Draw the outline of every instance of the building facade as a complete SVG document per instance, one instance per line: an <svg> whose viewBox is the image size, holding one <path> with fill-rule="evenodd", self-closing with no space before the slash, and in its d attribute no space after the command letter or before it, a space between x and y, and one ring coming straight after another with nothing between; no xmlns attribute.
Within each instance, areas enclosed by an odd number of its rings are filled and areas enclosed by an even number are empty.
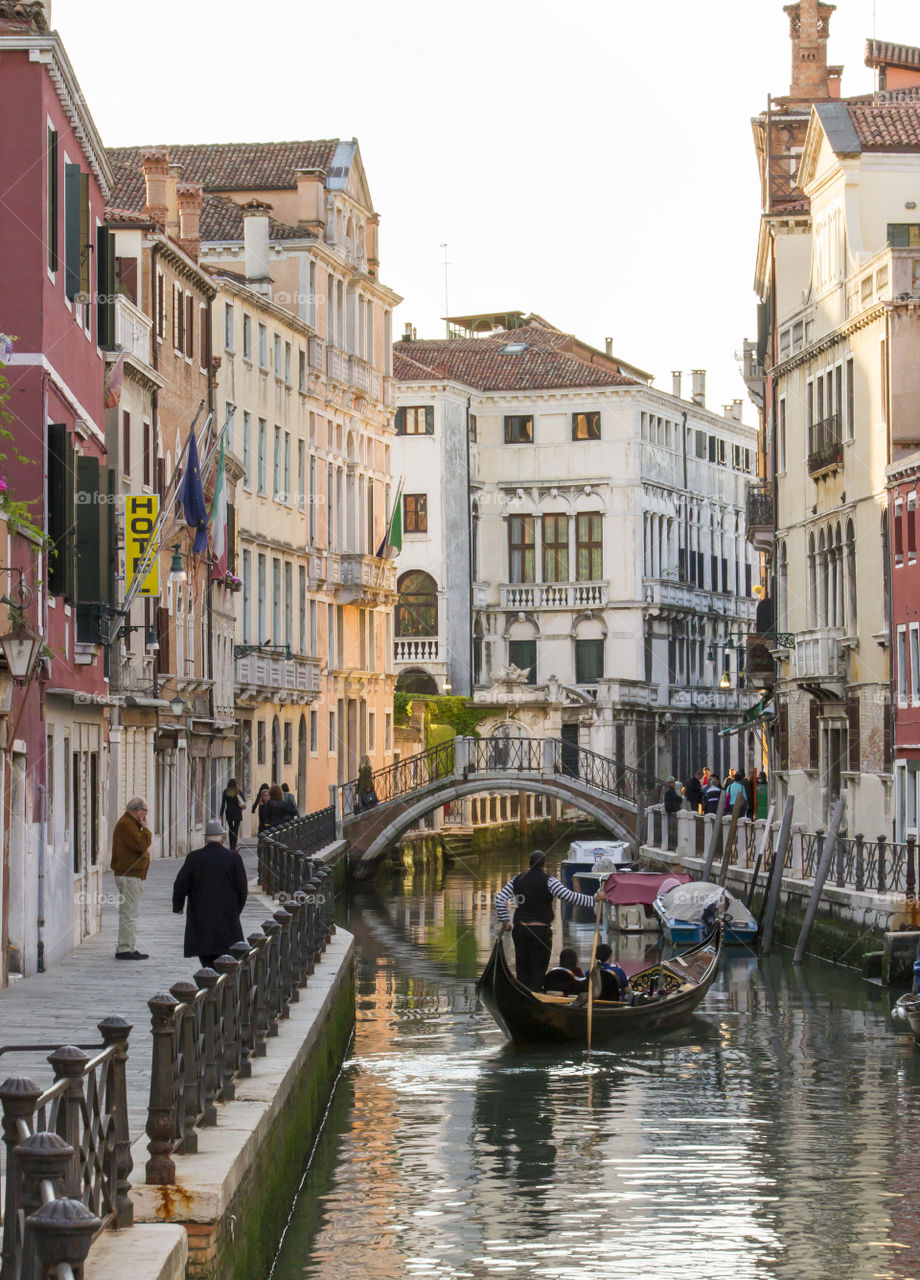
<svg viewBox="0 0 920 1280"><path fill-rule="evenodd" d="M746 676L737 661L755 612L755 565L745 532L744 489L755 464L756 432L742 424L736 407L725 417L704 408L704 375L695 373L694 400L656 390L642 371L555 329L538 318L512 314L455 320L456 337L438 341L401 340L394 351L399 401L394 471L406 477L395 641L399 687L417 691L483 690L513 667L563 702L562 738L665 776L708 764L717 770L752 750L750 742L730 749L720 731L737 726L757 695L742 688ZM469 505L456 499L468 474Z"/></svg>

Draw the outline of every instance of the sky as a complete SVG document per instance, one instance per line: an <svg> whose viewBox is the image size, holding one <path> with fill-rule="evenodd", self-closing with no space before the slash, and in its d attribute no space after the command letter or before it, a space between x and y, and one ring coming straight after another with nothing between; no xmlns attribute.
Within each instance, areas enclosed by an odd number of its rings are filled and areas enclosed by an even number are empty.
<svg viewBox="0 0 920 1280"><path fill-rule="evenodd" d="M107 145L357 138L381 225L381 279L403 296L393 334L412 324L420 337L444 336L446 260L447 314L530 310L601 349L609 336L619 357L654 374L657 386L670 391L672 370L706 369L709 408L745 398L745 421L755 422L734 355L756 330L753 284L760 195L749 119L789 89L789 27L782 0L569 0L473 0L451 5L424 0L356 0L336 5L287 0L161 0L154 10L140 0L53 0L52 21L61 34L101 136ZM844 65L843 94L871 92L875 74L863 65L867 37L920 46L919 0L840 0L831 21L828 62Z"/></svg>

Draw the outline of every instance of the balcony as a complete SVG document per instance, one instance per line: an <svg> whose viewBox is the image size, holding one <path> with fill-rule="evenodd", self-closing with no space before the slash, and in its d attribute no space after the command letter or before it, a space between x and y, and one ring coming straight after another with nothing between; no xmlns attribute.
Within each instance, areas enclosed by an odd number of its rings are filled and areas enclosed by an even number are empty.
<svg viewBox="0 0 920 1280"><path fill-rule="evenodd" d="M311 337L309 341L309 366L311 370L318 372L322 372L323 366L323 344L322 340L316 337Z"/></svg>
<svg viewBox="0 0 920 1280"><path fill-rule="evenodd" d="M238 653L236 657L236 702L242 705L252 705L265 701L306 705L314 701L320 692L320 664L318 659L296 655L288 658L282 651L254 649L250 652ZM239 646L245 650L250 646Z"/></svg>
<svg viewBox="0 0 920 1280"><path fill-rule="evenodd" d="M309 590L316 591L324 585L326 580L326 572L324 556L321 552L310 552L306 553Z"/></svg>
<svg viewBox="0 0 920 1280"><path fill-rule="evenodd" d="M349 369L349 357L342 352L332 347L327 346L326 353L326 369L327 377L346 386L350 384Z"/></svg>
<svg viewBox="0 0 920 1280"><path fill-rule="evenodd" d="M748 485L746 497L746 531L748 540L760 551L768 551L772 548L774 532L774 490L772 482L762 482Z"/></svg>
<svg viewBox="0 0 920 1280"><path fill-rule="evenodd" d="M808 469L809 475L816 478L842 467L843 457L840 414L836 413L811 426L808 433Z"/></svg>
<svg viewBox="0 0 920 1280"><path fill-rule="evenodd" d="M115 337L116 345L122 348L127 357L132 357L148 368L151 362L152 321L124 295L118 295L115 301Z"/></svg>
<svg viewBox="0 0 920 1280"><path fill-rule="evenodd" d="M394 639L394 662L399 664L436 663L440 661L440 637L408 637Z"/></svg>
<svg viewBox="0 0 920 1280"><path fill-rule="evenodd" d="M396 589L396 566L394 561L385 560L372 555L357 553L345 553L338 557L339 580L335 580L331 572L327 572L327 588L335 591L335 598L339 604L359 604L372 607L385 604L395 604L397 596Z"/></svg>
<svg viewBox="0 0 920 1280"><path fill-rule="evenodd" d="M605 605L607 599L608 583L599 582L559 583L505 584L499 586L499 607L506 610L541 609L568 609L599 608Z"/></svg>
<svg viewBox="0 0 920 1280"><path fill-rule="evenodd" d="M373 400L379 401L381 393L380 377L367 362L356 356L350 356L349 361L349 381L352 388L363 393Z"/></svg>
<svg viewBox="0 0 920 1280"><path fill-rule="evenodd" d="M846 679L846 656L841 644L844 634L842 627L797 633L795 647L795 677L804 682L837 685Z"/></svg>

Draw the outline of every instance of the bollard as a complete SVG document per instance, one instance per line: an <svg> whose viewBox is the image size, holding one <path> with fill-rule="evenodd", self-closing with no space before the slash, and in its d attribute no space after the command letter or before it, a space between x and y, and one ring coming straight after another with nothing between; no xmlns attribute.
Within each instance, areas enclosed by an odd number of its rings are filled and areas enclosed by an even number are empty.
<svg viewBox="0 0 920 1280"><path fill-rule="evenodd" d="M880 834L877 838L878 859L877 864L877 888L879 893L885 893L887 889L887 879L885 861L885 852L886 838L884 834Z"/></svg>
<svg viewBox="0 0 920 1280"><path fill-rule="evenodd" d="M172 1185L175 1181L175 1163L172 1158L179 1120L174 1080L177 1068L174 1017L179 1001L170 993L159 993L147 1002L151 1013L151 1026L153 1037L153 1053L150 1091L146 1129L150 1159L146 1162L145 1177L148 1185Z"/></svg>
<svg viewBox="0 0 920 1280"><path fill-rule="evenodd" d="M44 1204L26 1219L28 1231L34 1242L44 1275L50 1274L52 1270L68 1264L75 1269L76 1280L81 1280L84 1274L83 1267L94 1237L102 1221L77 1199L64 1197Z"/></svg>
<svg viewBox="0 0 920 1280"><path fill-rule="evenodd" d="M863 833L857 833L855 837L855 853L856 857L855 874L855 887L857 891L863 891L865 887L864 852L864 837Z"/></svg>
<svg viewBox="0 0 920 1280"><path fill-rule="evenodd" d="M911 834L906 837L906 881L905 890L907 899L915 899L917 882L916 875L916 837Z"/></svg>
<svg viewBox="0 0 920 1280"><path fill-rule="evenodd" d="M130 1182L133 1160L130 1153L131 1143L127 1104L127 1072L128 1042L133 1025L120 1016L111 1015L96 1025L106 1047L114 1046L115 1051L109 1066L110 1075L106 1091L106 1105L114 1114L116 1160L116 1222L119 1229L133 1225L133 1204L129 1198Z"/></svg>

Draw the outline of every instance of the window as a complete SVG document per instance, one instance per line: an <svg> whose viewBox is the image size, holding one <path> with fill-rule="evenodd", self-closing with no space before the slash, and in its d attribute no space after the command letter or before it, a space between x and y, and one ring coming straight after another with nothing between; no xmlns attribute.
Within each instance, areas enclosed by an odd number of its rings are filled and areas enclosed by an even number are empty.
<svg viewBox="0 0 920 1280"><path fill-rule="evenodd" d="M261 644L268 638L266 628L267 570L267 561L265 553L258 553L257 611L257 626L256 643Z"/></svg>
<svg viewBox="0 0 920 1280"><path fill-rule="evenodd" d="M576 581L600 581L603 576L602 519L601 513L579 513L576 517Z"/></svg>
<svg viewBox="0 0 920 1280"><path fill-rule="evenodd" d="M306 502L305 488L306 480L306 462L305 443L303 439L299 439L297 447L298 460L297 464L298 472L297 486L298 484L297 501L298 508L301 512L305 510Z"/></svg>
<svg viewBox="0 0 920 1280"><path fill-rule="evenodd" d="M126 411L122 411L122 473L127 476L130 475L131 465L131 423L130 414Z"/></svg>
<svg viewBox="0 0 920 1280"><path fill-rule="evenodd" d="M535 531L534 518L530 516L512 516L508 521L509 543L509 560L510 582L514 583L535 582Z"/></svg>
<svg viewBox="0 0 920 1280"><path fill-rule="evenodd" d="M907 499L906 529L907 535L907 551L908 563L916 562L916 493L909 493Z"/></svg>
<svg viewBox="0 0 920 1280"><path fill-rule="evenodd" d="M504 437L505 443L533 443L534 433L534 421L532 415L504 415Z"/></svg>
<svg viewBox="0 0 920 1280"><path fill-rule="evenodd" d="M695 453L695 457L702 459L706 459L708 455L708 439L707 435L704 431L696 430Z"/></svg>
<svg viewBox="0 0 920 1280"><path fill-rule="evenodd" d="M476 443L478 439L477 418L475 414L469 414L468 420L469 424L469 440L474 443Z"/></svg>
<svg viewBox="0 0 920 1280"><path fill-rule="evenodd" d="M251 644L250 613L249 605L252 585L251 551L244 550L242 556L242 573L243 589L241 597L242 609L242 644Z"/></svg>
<svg viewBox="0 0 920 1280"><path fill-rule="evenodd" d="M302 655L307 653L307 601L306 597L307 589L306 569L304 565L300 565L298 569L298 607L299 629L299 651Z"/></svg>
<svg viewBox="0 0 920 1280"><path fill-rule="evenodd" d="M156 282L156 332L159 339L164 339L166 328L166 285L164 273L158 270Z"/></svg>
<svg viewBox="0 0 920 1280"><path fill-rule="evenodd" d="M309 545L316 546L317 532L316 512L317 504L316 473L316 458L311 453L309 468Z"/></svg>
<svg viewBox="0 0 920 1280"><path fill-rule="evenodd" d="M910 685L910 694L912 705L920 705L920 624L914 623L909 626Z"/></svg>
<svg viewBox="0 0 920 1280"><path fill-rule="evenodd" d="M899 705L903 707L907 705L908 690L907 683L908 676L907 669L907 630L905 626L897 626L897 657L896 686Z"/></svg>
<svg viewBox="0 0 920 1280"><path fill-rule="evenodd" d="M418 406L402 407L397 410L395 422L396 433L400 435L434 435L434 406Z"/></svg>
<svg viewBox="0 0 920 1280"><path fill-rule="evenodd" d="M284 642L288 649L293 649L294 641L293 614L293 567L291 563L286 561L284 565Z"/></svg>
<svg viewBox="0 0 920 1280"><path fill-rule="evenodd" d="M291 438L289 432L285 432L284 437L283 472L283 501L289 505L291 501L290 473L291 463Z"/></svg>
<svg viewBox="0 0 920 1280"><path fill-rule="evenodd" d="M595 684L604 674L604 639L575 639L575 684Z"/></svg>
<svg viewBox="0 0 920 1280"><path fill-rule="evenodd" d="M316 600L312 599L309 602L309 655L315 657L318 655L318 608Z"/></svg>
<svg viewBox="0 0 920 1280"><path fill-rule="evenodd" d="M90 233L89 174L82 172L78 164L66 163L65 169L65 294L68 300L85 302L90 289L89 267L92 254L89 249Z"/></svg>
<svg viewBox="0 0 920 1280"><path fill-rule="evenodd" d="M376 713L372 711L368 712L367 731L367 744L369 753L374 753L376 750Z"/></svg>
<svg viewBox="0 0 920 1280"><path fill-rule="evenodd" d="M404 532L409 533L427 533L427 494L406 494L403 499L404 505Z"/></svg>
<svg viewBox="0 0 920 1280"><path fill-rule="evenodd" d="M920 247L920 223L909 223L905 224L887 224L887 235L889 247Z"/></svg>
<svg viewBox="0 0 920 1280"><path fill-rule="evenodd" d="M143 469L143 485L148 488L152 485L153 465L152 438L150 421L144 421L142 425Z"/></svg>
<svg viewBox="0 0 920 1280"><path fill-rule="evenodd" d="M258 348L259 364L261 368L267 369L268 365L268 354L267 331L265 324L259 323L258 328Z"/></svg>
<svg viewBox="0 0 920 1280"><path fill-rule="evenodd" d="M306 392L306 354L305 350L301 348L298 352L298 386L300 392Z"/></svg>
<svg viewBox="0 0 920 1280"><path fill-rule="evenodd" d="M243 318L243 350L242 352L244 359L252 361L252 320L250 316L244 313Z"/></svg>
<svg viewBox="0 0 920 1280"><path fill-rule="evenodd" d="M438 633L438 603L436 582L430 575L422 571L409 571L401 576L398 582L398 596L395 625L397 637L435 637Z"/></svg>
<svg viewBox="0 0 920 1280"><path fill-rule="evenodd" d="M509 640L508 645L509 664L515 666L520 670L528 670L527 683L533 685L537 682L536 661L536 640L532 639L525 640Z"/></svg>
<svg viewBox="0 0 920 1280"><path fill-rule="evenodd" d="M572 413L572 440L599 440L601 436L600 423L601 416L599 411Z"/></svg>
<svg viewBox="0 0 920 1280"><path fill-rule="evenodd" d="M251 491L251 478L250 474L251 456L251 417L249 411L243 411L242 452L242 459L244 471L243 482L245 488Z"/></svg>
<svg viewBox="0 0 920 1280"><path fill-rule="evenodd" d="M273 476L273 496L277 500L281 493L281 469L282 459L281 436L281 427L276 425L274 429Z"/></svg>
<svg viewBox="0 0 920 1280"><path fill-rule="evenodd" d="M57 272L59 264L59 165L58 132L49 126L47 132L47 227L46 231L48 255L47 265L50 272Z"/></svg>
<svg viewBox="0 0 920 1280"><path fill-rule="evenodd" d="M266 762L266 728L265 721L259 720L257 723L257 763L263 766Z"/></svg>
<svg viewBox="0 0 920 1280"><path fill-rule="evenodd" d="M282 340L279 334L275 333L273 336L273 362L275 375L280 379L282 375Z"/></svg>
<svg viewBox="0 0 920 1280"><path fill-rule="evenodd" d="M903 509L903 501L899 498L895 500L893 516L894 547L895 563L897 567L903 563L903 525L902 521Z"/></svg>
<svg viewBox="0 0 920 1280"><path fill-rule="evenodd" d="M276 646L282 644L282 590L281 561L277 558L272 558L272 628L271 643Z"/></svg>
<svg viewBox="0 0 920 1280"><path fill-rule="evenodd" d="M567 582L569 578L568 517L563 514L544 514L542 525L543 541L543 582Z"/></svg>
<svg viewBox="0 0 920 1280"><path fill-rule="evenodd" d="M191 294L185 294L185 314L184 337L185 341L184 352L187 358L192 358L194 353L195 307L195 301Z"/></svg>
<svg viewBox="0 0 920 1280"><path fill-rule="evenodd" d="M851 440L855 438L855 402L854 361L851 356L846 362L846 412L844 432L844 439Z"/></svg>
<svg viewBox="0 0 920 1280"><path fill-rule="evenodd" d="M293 736L292 729L292 724L286 721L283 726L283 761L284 765L291 765L292 761L292 740Z"/></svg>
<svg viewBox="0 0 920 1280"><path fill-rule="evenodd" d="M385 712L385 733L384 750L388 752L392 751L393 743L393 716L391 711Z"/></svg>
<svg viewBox="0 0 920 1280"><path fill-rule="evenodd" d="M780 473L786 472L786 400L783 396L778 402L777 419L777 468Z"/></svg>
<svg viewBox="0 0 920 1280"><path fill-rule="evenodd" d="M257 493L265 494L266 488L267 444L267 422L263 419L259 419L258 438L257 483Z"/></svg>
<svg viewBox="0 0 920 1280"><path fill-rule="evenodd" d="M292 360L292 346L290 342L286 342L284 350L284 380L287 386L291 386Z"/></svg>
<svg viewBox="0 0 920 1280"><path fill-rule="evenodd" d="M172 289L173 320L173 343L174 349L180 352L184 352L185 340L184 329L185 315L182 291L180 286L174 282Z"/></svg>
<svg viewBox="0 0 920 1280"><path fill-rule="evenodd" d="M328 750L329 754L334 754L336 750L336 736L335 715L335 711L329 711L328 716Z"/></svg>
<svg viewBox="0 0 920 1280"><path fill-rule="evenodd" d="M224 312L224 339L225 349L231 353L234 349L233 345L234 339L234 308L232 303L225 303Z"/></svg>

